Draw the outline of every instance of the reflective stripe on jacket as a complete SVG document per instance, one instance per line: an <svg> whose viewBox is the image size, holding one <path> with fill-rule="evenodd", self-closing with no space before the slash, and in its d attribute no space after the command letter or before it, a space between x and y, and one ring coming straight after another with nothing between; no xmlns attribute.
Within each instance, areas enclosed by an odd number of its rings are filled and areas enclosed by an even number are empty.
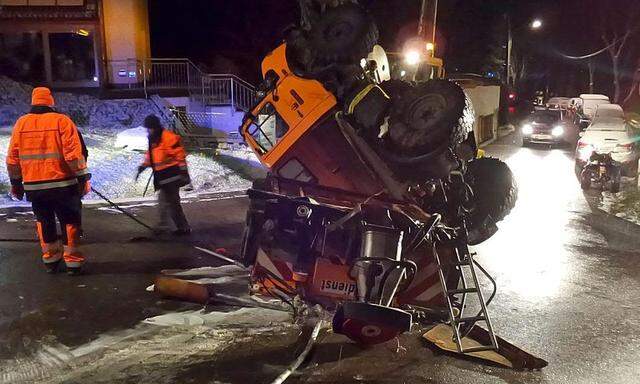
<svg viewBox="0 0 640 384"><path fill-rule="evenodd" d="M68 116L49 110L44 113L30 113L21 117L16 123L13 130L6 159L8 174L13 184L23 182L25 191L39 191L70 186L78 183L78 177L85 177L88 172L81 139L77 128Z"/></svg>
<svg viewBox="0 0 640 384"><path fill-rule="evenodd" d="M186 160L186 152L182 146L180 136L167 130L163 130L160 140L156 143L150 143L150 150L146 152L144 165L149 166L153 169L154 177L154 187L157 189L169 185L183 186L190 183Z"/></svg>

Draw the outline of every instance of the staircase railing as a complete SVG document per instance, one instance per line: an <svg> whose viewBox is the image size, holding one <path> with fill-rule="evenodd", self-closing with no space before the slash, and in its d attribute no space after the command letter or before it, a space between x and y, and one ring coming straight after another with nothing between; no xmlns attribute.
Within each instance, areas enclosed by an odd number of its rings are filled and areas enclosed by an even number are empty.
<svg viewBox="0 0 640 384"><path fill-rule="evenodd" d="M143 60L128 59L124 60L115 60L107 62L107 73L111 84L124 84L130 89L143 89L147 97L152 91L171 90L182 90L187 92L191 100L207 105L227 105L232 107L232 113L236 111L248 111L255 102L255 88L249 83L235 75L229 74L210 74L203 71L189 59L177 58L152 58Z"/></svg>

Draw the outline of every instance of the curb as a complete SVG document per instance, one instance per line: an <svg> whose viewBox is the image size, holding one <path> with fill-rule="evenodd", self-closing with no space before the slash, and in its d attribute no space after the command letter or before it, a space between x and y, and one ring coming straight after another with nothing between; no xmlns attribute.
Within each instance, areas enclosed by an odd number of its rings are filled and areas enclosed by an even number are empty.
<svg viewBox="0 0 640 384"><path fill-rule="evenodd" d="M186 196L181 198L181 202L192 202L214 200L236 198L246 196L246 189L242 189L240 190L225 191L217 192L203 193L195 195ZM119 205L124 204L138 204L143 203L154 202L158 199L154 195L147 197L138 197L111 199L111 201ZM14 206L0 207L0 213L8 214L22 212L28 212L32 211L31 205L28 203L22 204L24 205ZM112 206L106 202L100 199L94 199L90 200L83 200L82 203L84 209L92 209Z"/></svg>
<svg viewBox="0 0 640 384"><path fill-rule="evenodd" d="M515 132L516 128L513 124L508 124L498 128L497 135L498 138L502 138L507 136L514 132Z"/></svg>
<svg viewBox="0 0 640 384"><path fill-rule="evenodd" d="M593 214L594 215L587 215L587 220L590 226L603 232L612 232L619 236L623 236L624 240L635 245L640 245L640 225L634 223L611 214L599 208L592 202L588 201L588 204Z"/></svg>

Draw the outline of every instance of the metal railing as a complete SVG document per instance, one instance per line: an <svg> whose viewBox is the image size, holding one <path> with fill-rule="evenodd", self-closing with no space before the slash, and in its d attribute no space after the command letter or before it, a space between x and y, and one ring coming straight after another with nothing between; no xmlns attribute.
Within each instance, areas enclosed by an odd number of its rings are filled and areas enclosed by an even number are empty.
<svg viewBox="0 0 640 384"><path fill-rule="evenodd" d="M251 108L255 101L255 89L247 82L234 75L228 74L211 74L203 78L203 93L202 97L207 105L229 105L234 106L239 110L247 111Z"/></svg>
<svg viewBox="0 0 640 384"><path fill-rule="evenodd" d="M174 58L151 58L143 60L128 59L124 60L113 60L106 63L106 71L109 83L116 85L124 85L130 89L142 89L147 96L151 91L164 90L181 90L186 91L191 99L206 105L228 105L232 107L232 111L248 111L255 102L255 89L252 85L235 75L229 74L209 74L204 72L188 59Z"/></svg>

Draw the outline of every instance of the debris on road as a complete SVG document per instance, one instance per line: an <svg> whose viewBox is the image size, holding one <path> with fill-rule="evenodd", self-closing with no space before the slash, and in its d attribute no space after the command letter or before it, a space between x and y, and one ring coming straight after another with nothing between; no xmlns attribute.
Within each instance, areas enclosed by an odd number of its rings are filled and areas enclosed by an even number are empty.
<svg viewBox="0 0 640 384"><path fill-rule="evenodd" d="M464 355L518 370L528 369L529 370L540 369L545 367L549 364L544 360L531 355L499 337L498 338L499 350L487 350L462 353ZM460 354L454 341L455 337L454 330L448 325L444 324L440 324L427 331L423 336L424 338L437 347L445 351L456 354ZM476 326L469 334L462 339L463 349L481 348L483 344L487 343L489 336L488 332L482 328Z"/></svg>

